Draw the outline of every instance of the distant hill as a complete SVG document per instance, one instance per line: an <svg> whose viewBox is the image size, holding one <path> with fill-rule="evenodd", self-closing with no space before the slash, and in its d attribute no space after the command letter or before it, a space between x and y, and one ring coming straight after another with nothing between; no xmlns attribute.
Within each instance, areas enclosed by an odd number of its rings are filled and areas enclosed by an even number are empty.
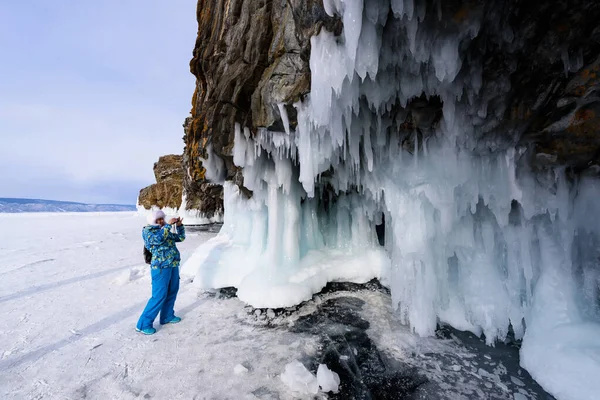
<svg viewBox="0 0 600 400"><path fill-rule="evenodd" d="M73 202L36 199L10 198L0 198L0 213L44 212L107 212L130 211L136 211L136 206L132 205L102 204L89 204Z"/></svg>

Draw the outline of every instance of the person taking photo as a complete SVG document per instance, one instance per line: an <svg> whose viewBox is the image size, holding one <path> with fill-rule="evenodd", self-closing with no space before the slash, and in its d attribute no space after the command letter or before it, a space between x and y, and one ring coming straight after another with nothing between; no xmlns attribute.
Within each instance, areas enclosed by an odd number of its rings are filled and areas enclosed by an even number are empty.
<svg viewBox="0 0 600 400"><path fill-rule="evenodd" d="M179 277L180 253L175 244L185 240L185 230L182 218L172 218L167 224L165 220L166 216L162 210L152 212L148 219L149 224L143 228L142 235L145 247L151 254L152 296L149 300L137 323L136 330L141 333L148 335L156 333L153 323L160 312L160 325L179 323L182 319L174 315L174 306L179 288L180 275Z"/></svg>

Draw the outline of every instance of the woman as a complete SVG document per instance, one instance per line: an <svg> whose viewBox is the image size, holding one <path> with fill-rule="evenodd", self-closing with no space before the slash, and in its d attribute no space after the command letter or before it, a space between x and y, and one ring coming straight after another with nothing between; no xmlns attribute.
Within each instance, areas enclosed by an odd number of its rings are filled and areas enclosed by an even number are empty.
<svg viewBox="0 0 600 400"><path fill-rule="evenodd" d="M159 313L161 325L181 322L181 318L175 316L173 308L179 288L179 274L180 254L175 243L185 241L185 231L182 219L174 218L170 220L168 225L165 221L165 213L159 210L153 213L148 220L149 224L143 228L142 236L144 240L145 247L152 253L151 267L152 285L152 296L148 302L137 324L136 330L147 335L152 335L157 331L153 327L153 323Z"/></svg>

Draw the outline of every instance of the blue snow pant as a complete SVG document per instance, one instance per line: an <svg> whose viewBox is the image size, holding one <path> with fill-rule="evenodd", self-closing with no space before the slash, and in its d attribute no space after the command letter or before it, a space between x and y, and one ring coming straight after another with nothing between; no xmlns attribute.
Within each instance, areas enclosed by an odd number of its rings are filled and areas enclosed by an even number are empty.
<svg viewBox="0 0 600 400"><path fill-rule="evenodd" d="M152 283L152 296L148 302L137 324L137 328L141 330L147 328L151 328L155 319L160 311L160 324L168 323L174 316L174 306L179 288L180 277L179 274L179 267L168 267L166 268L151 269Z"/></svg>

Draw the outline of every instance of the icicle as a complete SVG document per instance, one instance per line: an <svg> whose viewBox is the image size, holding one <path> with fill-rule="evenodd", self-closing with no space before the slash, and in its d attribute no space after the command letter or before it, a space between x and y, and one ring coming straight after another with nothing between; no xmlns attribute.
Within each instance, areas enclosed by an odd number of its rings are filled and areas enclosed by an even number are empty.
<svg viewBox="0 0 600 400"><path fill-rule="evenodd" d="M246 162L246 153L247 149L246 138L242 137L242 134L240 126L237 122L235 125L235 132L233 154L233 160L234 164L240 167L244 167Z"/></svg>
<svg viewBox="0 0 600 400"><path fill-rule="evenodd" d="M414 140L413 159L413 166L415 170L418 168L418 135L416 131L414 133Z"/></svg>
<svg viewBox="0 0 600 400"><path fill-rule="evenodd" d="M289 120L287 112L285 108L285 104L283 103L279 103L277 104L280 114L284 127L284 129L287 135L291 135L290 134Z"/></svg>

